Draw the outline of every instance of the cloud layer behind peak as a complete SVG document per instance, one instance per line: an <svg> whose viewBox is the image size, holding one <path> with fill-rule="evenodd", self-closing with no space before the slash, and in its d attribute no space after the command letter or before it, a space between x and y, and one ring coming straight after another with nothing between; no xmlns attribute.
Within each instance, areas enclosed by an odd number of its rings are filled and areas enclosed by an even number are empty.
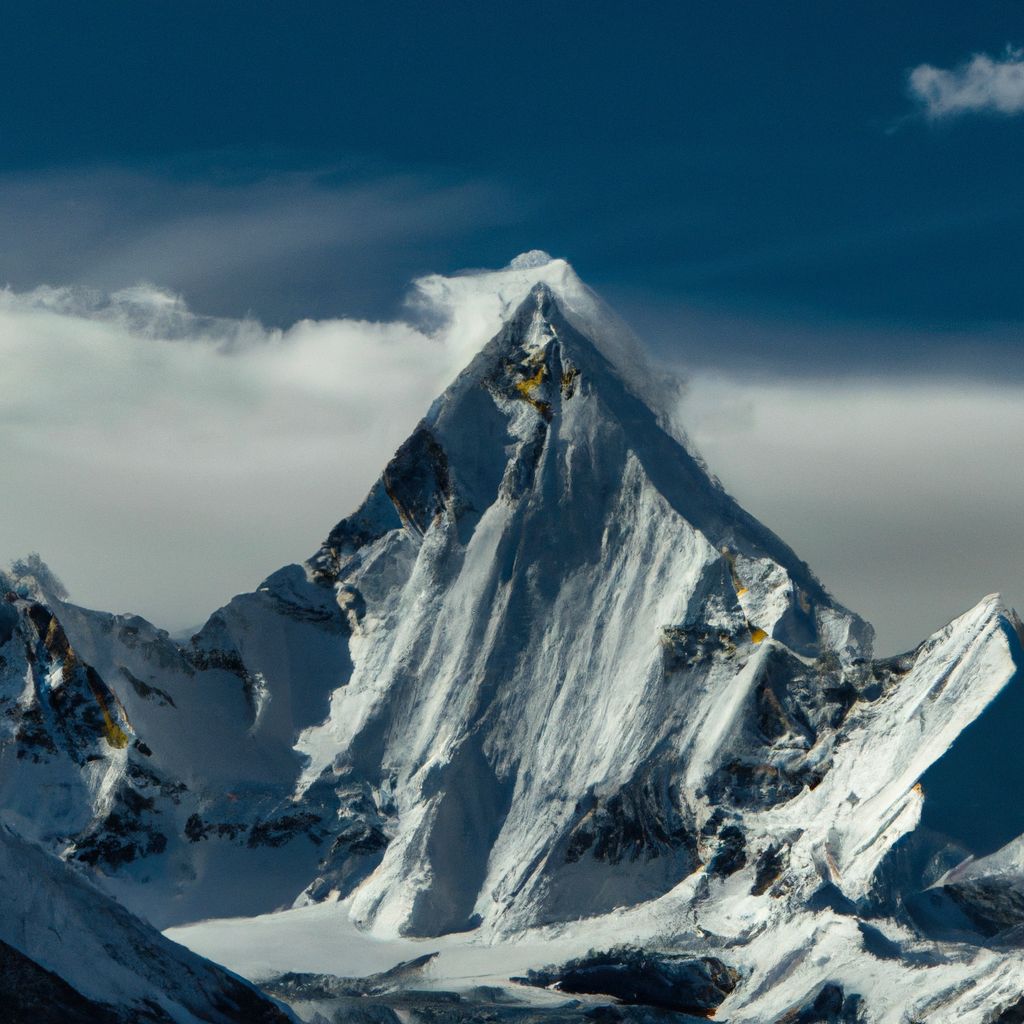
<svg viewBox="0 0 1024 1024"><path fill-rule="evenodd" d="M276 566L307 556L330 527L359 501L385 462L465 360L477 330L487 330L494 313L477 304L470 316L442 308L443 293L434 295L432 331L401 320L378 322L355 319L302 320L287 328L268 328L253 320L199 316L179 296L149 284L109 293L80 288L41 287L24 292L0 290L0 364L4 365L0 426L7 514L0 519L0 556L39 550L66 578L75 598L92 606L138 611L171 628L193 624L241 589L253 587Z"/></svg>
<svg viewBox="0 0 1024 1024"><path fill-rule="evenodd" d="M0 518L0 562L37 549L65 580L75 601L95 607L140 613L170 629L194 626L235 593L252 588L274 568L307 557L336 521L351 511L434 398L496 329L511 297L493 286L509 274L423 278L414 289L410 320L306 319L283 329L252 320L197 315L178 294L148 284L112 292L56 287L0 291L0 449L4 454L5 515ZM727 488L797 549L840 597L877 624L883 652L909 646L991 590L1002 589L1011 603L1021 604L1024 560L1019 542L1019 509L1024 502L1024 477L1006 470L1024 460L1024 410L1015 386L898 379L791 380L763 373L726 376L704 369L693 378L679 415Z"/></svg>

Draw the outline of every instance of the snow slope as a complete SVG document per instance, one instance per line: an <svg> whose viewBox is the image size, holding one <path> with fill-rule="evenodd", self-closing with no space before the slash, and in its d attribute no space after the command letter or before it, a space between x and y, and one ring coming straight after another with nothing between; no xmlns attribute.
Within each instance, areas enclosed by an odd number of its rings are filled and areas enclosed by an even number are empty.
<svg viewBox="0 0 1024 1024"><path fill-rule="evenodd" d="M870 631L832 601L794 553L737 507L627 387L594 345L564 319L550 288L536 288L434 407L357 513L337 527L312 563L317 579L333 585L350 610L352 675L333 695L328 720L302 733L297 748L309 757L301 788L357 777L388 797L395 832L374 875L361 885L352 912L385 931L438 934L501 917L509 928L657 896L690 873L699 861L698 834L712 808L699 792L746 743L735 734L773 653L763 638L777 636L808 658L828 650L842 667L863 654ZM816 750L784 754L787 785L814 766Z"/></svg>
<svg viewBox="0 0 1024 1024"><path fill-rule="evenodd" d="M61 862L21 838L7 826L0 823L0 887L4 894L4 912L0 917L0 943L40 967L45 987L32 995L39 1001L40 1020L61 995L80 1013L82 1020L192 1024L283 1024L292 1017L246 983L159 934L96 889ZM0 1015L5 1021L32 1009L6 973L0 984Z"/></svg>
<svg viewBox="0 0 1024 1024"><path fill-rule="evenodd" d="M775 1019L811 1000L826 982L863 996L873 1021L988 1021L1024 994L1024 956L1012 949L992 950L979 943L932 942L908 925L904 915L880 914L855 897L900 836L914 828L923 795L913 783L922 763L935 758L1013 671L1017 639L1006 631L1012 620L995 599L988 599L921 646L914 660L891 666L900 683L876 699L865 717L837 739L833 767L818 786L774 808L740 816L747 837L744 864L724 877L706 864L661 897L594 916L583 911L580 920L510 933L489 928L437 938L377 938L353 926L353 897L258 918L198 923L171 933L205 955L220 957L251 978L267 978L293 969L347 975L370 973L433 950L441 952L429 969L429 982L439 988L469 990L483 984L500 984L532 967L624 943L718 955L741 972L743 981L718 1011L723 1020L757 1022ZM774 847L778 866L765 883L766 853Z"/></svg>

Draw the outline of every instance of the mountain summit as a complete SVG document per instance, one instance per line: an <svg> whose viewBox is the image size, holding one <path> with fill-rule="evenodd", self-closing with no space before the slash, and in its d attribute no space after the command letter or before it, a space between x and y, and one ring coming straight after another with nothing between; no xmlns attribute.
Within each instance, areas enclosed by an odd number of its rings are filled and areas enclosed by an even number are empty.
<svg viewBox="0 0 1024 1024"><path fill-rule="evenodd" d="M91 872L126 905L162 926L319 903L380 941L474 932L475 941L506 943L554 926L586 952L589 931L573 921L616 922L617 935L713 955L729 1019L766 1020L811 1004L824 983L862 992L865 957L888 956L886 984L864 994L882 1009L919 996L970 1011L953 974L1009 1004L1016 977L999 957L920 982L895 938L864 951L856 917L920 943L953 925L978 940L1008 927L1014 903L978 895L979 887L939 876L975 852L918 825L925 796L918 782L1013 677L1021 661L1019 620L991 597L907 656L873 662L870 627L840 605L780 539L737 505L659 415L629 334L563 263L530 253L488 281L447 279L443 287L489 288L503 324L426 414L354 513L337 524L307 563L284 568L219 611L183 646L141 619L87 611L45 593L11 594L0 619L4 743L0 794L14 827ZM941 880L941 907L923 894Z"/></svg>
<svg viewBox="0 0 1024 1024"><path fill-rule="evenodd" d="M672 887L700 863L698 835L712 809L697 794L709 785L733 785L729 758L752 768L772 755L733 736L745 711L715 707L736 676L747 673L754 688L777 639L803 658L830 652L840 666L868 656L868 630L837 605L787 547L737 506L631 391L604 354L563 315L551 287L539 284L437 403L387 468L360 510L337 526L311 563L316 580L335 586L348 615L353 674L333 695L329 719L302 735L297 747L309 757L303 785L322 784L329 774L370 784L365 798L387 792L392 840L353 904L356 915L405 931L434 934L464 928L485 917L535 923L648 899ZM813 743L780 756L778 782L741 781L744 790L799 790L805 773L815 773L822 751ZM711 743L701 719L721 734Z"/></svg>

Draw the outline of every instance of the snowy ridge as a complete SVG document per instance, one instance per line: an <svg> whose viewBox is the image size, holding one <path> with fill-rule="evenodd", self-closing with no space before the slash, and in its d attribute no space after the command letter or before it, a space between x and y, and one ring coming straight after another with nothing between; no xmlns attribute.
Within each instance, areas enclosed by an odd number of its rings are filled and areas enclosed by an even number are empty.
<svg viewBox="0 0 1024 1024"><path fill-rule="evenodd" d="M988 599L922 645L911 668L900 664L897 685L879 669L886 691L863 718L837 737L833 769L818 786L775 808L741 815L746 841L744 862L727 873L714 869L714 858L661 897L572 923L507 933L485 929L429 941L441 954L429 972L434 986L459 988L459 979L497 983L537 965L624 943L720 956L741 973L742 981L717 1011L720 1019L751 1024L779 1018L810 1001L827 981L862 996L872 1022L991 1020L993 1011L1016 1004L1024 989L1024 959L1019 952L928 941L906 920L878 916L865 904L858 919L855 897L884 854L915 825L922 795L912 780L925 762L940 755L951 731L966 722L1016 672L1010 631L1016 624L995 599ZM174 931L173 935L207 955L223 957L244 973L258 978L296 969L346 973L376 970L419 953L428 945L421 940L370 937L352 927L353 898L246 921L209 922ZM909 750L901 740L908 732L920 738L920 746ZM278 947L283 935L290 936L286 950ZM886 775L885 757L895 767Z"/></svg>
<svg viewBox="0 0 1024 1024"><path fill-rule="evenodd" d="M4 893L4 914L0 916L0 941L66 982L77 994L94 1003L95 1021L124 1022L174 1022L178 1024L284 1024L293 1017L246 983L160 935L86 882L74 872L0 823L0 884ZM29 1011L20 1001L20 993L1 982L3 1012L13 1014Z"/></svg>

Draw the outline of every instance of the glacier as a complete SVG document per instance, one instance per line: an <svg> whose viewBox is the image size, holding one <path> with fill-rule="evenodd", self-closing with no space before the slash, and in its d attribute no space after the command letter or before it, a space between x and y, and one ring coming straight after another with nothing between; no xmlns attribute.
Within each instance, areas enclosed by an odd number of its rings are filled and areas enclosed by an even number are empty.
<svg viewBox="0 0 1024 1024"><path fill-rule="evenodd" d="M531 1007L567 1006L556 993L513 985L511 977L619 945L720 961L736 980L713 1013L721 1020L1011 1021L1024 1011L1024 861L1013 793L991 802L1008 842L992 851L925 815L930 785L970 725L1000 712L1000 695L1020 687L1022 623L993 595L910 652L876 660L870 626L836 602L795 552L730 498L688 443L636 338L563 261L530 252L503 271L420 281L422 293L461 315L468 363L397 452L359 508L336 525L308 561L277 570L254 593L237 596L184 643L140 618L77 608L40 578L13 579L0 610L0 813L8 826L174 939L260 983L289 972L366 976L436 951L414 984L463 994L486 984ZM589 1013L595 997L578 997L577 1014Z"/></svg>

